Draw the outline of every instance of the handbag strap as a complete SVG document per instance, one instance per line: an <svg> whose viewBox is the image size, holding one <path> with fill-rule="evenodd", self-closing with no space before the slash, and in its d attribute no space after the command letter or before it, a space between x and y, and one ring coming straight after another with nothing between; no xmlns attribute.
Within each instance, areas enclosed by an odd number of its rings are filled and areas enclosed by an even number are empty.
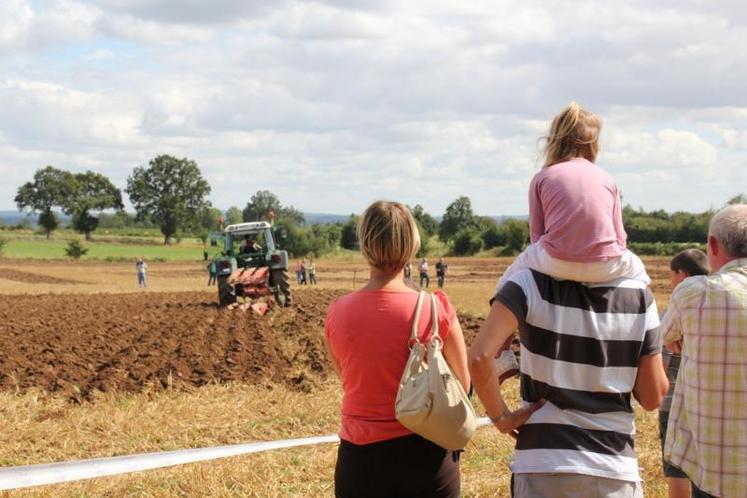
<svg viewBox="0 0 747 498"><path fill-rule="evenodd" d="M411 333L409 345L411 348L413 344L419 342L417 335L418 328L420 315L422 307L423 300L426 293L424 291L420 291L417 302L411 330Z"/></svg>
<svg viewBox="0 0 747 498"><path fill-rule="evenodd" d="M435 295L431 294L430 296L431 300L431 315L432 319L431 336L431 340L435 338L443 343L438 332L438 318L437 303Z"/></svg>

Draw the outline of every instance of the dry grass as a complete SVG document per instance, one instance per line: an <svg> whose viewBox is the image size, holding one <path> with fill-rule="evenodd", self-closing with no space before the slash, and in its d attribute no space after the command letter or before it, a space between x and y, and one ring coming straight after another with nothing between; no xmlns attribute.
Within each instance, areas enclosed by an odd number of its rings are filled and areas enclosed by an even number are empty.
<svg viewBox="0 0 747 498"><path fill-rule="evenodd" d="M157 391L125 396L104 394L91 404L74 405L43 393L0 394L4 430L0 438L0 460L3 465L16 465L174 449L228 444L335 433L337 428L340 387L335 380L323 390L307 395L276 386L210 386L189 392ZM178 496L329 496L331 492L336 448L332 445L295 448L141 473L17 491L13 496L46 497L117 496L157 497ZM509 477L508 464L512 449L512 440L487 427L480 429L465 453L462 462L464 496L507 496ZM655 413L638 412L638 450L646 481L647 496L665 497L660 476L658 439ZM517 403L518 383L514 381L505 388L512 403Z"/></svg>
<svg viewBox="0 0 747 498"><path fill-rule="evenodd" d="M0 414L5 425L0 437L0 463L5 466L277 439L335 433L337 426L341 388L336 380L309 395L278 386L212 385L188 392L156 390L134 395L101 394L94 402L76 405L45 393L33 392L22 394L0 393ZM18 491L13 496L55 497L122 496L144 497L197 496L331 496L336 447L332 444L312 447L287 449L155 471ZM491 428L482 428L472 442L462 460L464 496L508 496L509 469L512 441ZM121 292L135 289L131 265L45 263L24 265L18 262L13 268L63 278L96 281L86 286L23 285L0 280L0 293L31 292ZM508 260L449 260L452 270L445 289L459 309L483 316L488 310L487 300L500 269ZM661 473L656 412L646 413L637 408L637 447L648 497L663 497L667 495ZM320 287L352 288L353 269L359 284L366 275L362 260L318 261ZM168 290L196 290L205 284L193 265L164 264L159 267ZM503 389L516 404L518 387L515 381ZM660 271L666 259L647 261ZM663 307L667 295L659 291L656 298ZM657 276L660 286L663 270ZM187 269L189 276L179 276ZM130 285L126 290L117 286Z"/></svg>

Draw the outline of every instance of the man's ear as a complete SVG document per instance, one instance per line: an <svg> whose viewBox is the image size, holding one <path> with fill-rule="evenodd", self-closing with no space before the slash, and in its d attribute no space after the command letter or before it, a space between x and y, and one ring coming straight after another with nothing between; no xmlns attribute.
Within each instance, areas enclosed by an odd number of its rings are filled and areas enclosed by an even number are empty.
<svg viewBox="0 0 747 498"><path fill-rule="evenodd" d="M708 244L708 248L713 256L718 256L719 254L719 250L720 248L717 240L714 236L710 235L709 234L707 242Z"/></svg>

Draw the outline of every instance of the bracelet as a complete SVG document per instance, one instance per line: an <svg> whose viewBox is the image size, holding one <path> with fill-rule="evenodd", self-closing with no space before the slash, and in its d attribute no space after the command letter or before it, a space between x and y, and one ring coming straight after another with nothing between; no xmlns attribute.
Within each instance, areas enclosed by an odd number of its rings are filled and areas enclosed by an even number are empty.
<svg viewBox="0 0 747 498"><path fill-rule="evenodd" d="M488 414L487 415L490 421L494 424L501 422L506 416L510 414L510 409L506 406L505 405L503 412L497 417L493 417Z"/></svg>

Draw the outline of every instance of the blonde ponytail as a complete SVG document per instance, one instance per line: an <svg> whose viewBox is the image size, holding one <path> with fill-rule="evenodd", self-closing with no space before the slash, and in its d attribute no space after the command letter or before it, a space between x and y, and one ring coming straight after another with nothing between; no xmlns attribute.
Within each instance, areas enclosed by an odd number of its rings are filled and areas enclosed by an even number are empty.
<svg viewBox="0 0 747 498"><path fill-rule="evenodd" d="M548 167L558 163L581 157L585 158L591 162L595 162L599 148L599 137L601 129L601 120L594 114L583 109L577 102L573 101L555 117L551 123L549 133L545 138L546 142L544 151L545 155L545 161L543 167Z"/></svg>

